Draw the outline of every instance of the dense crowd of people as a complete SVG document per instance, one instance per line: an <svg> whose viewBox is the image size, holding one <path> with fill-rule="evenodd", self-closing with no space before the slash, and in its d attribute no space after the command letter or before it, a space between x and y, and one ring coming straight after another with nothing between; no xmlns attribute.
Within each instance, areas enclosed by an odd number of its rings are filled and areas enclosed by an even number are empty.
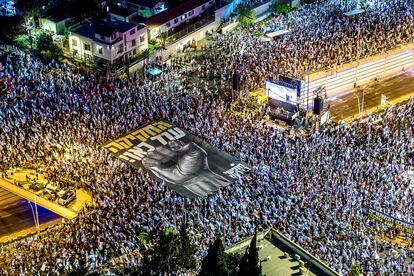
<svg viewBox="0 0 414 276"><path fill-rule="evenodd" d="M250 91L262 86L266 78L279 73L305 80L306 74L321 70L328 69L373 55L378 54L413 41L414 7L414 2L407 0L397 1L374 1L366 12L360 15L348 17L341 12L341 1L325 1L303 6L292 11L285 15L279 15L246 29L215 35L210 46L211 50L198 57L200 76L212 78L224 75L230 77L235 72L239 72L245 82L245 87ZM263 34L287 29L288 33L269 41L262 41Z"/></svg>
<svg viewBox="0 0 414 276"><path fill-rule="evenodd" d="M243 117L230 112L224 99L211 96L211 88L206 81L187 86L180 66L167 65L161 82L135 74L126 79L97 77L89 72L79 72L70 66L56 62L44 62L28 53L14 49L7 53L7 60L0 72L0 86L3 99L0 103L0 155L3 167L40 166L57 177L72 179L93 195L93 203L84 208L77 218L46 230L39 237L35 236L0 245L0 269L5 275L62 274L84 267L91 271L108 266L120 255L124 266L137 266L143 246L138 235L187 222L199 250L196 255L203 256L209 244L220 234L228 247L259 230L273 227L342 274L346 274L352 264L359 262L365 274L410 275L414 273L414 253L411 235L398 233L408 241L405 246L393 245L380 236L395 231L363 214L362 207L366 205L410 223L414 222L414 192L408 180L401 175L413 166L414 99L348 125L336 125L302 138L288 136L283 132L262 122L262 110L245 110ZM344 55L339 50L348 49L348 42L367 41L361 48L361 56L370 54L368 44L375 45L375 52L406 42L411 33L404 24L412 24L412 3L408 1L379 2L364 18L354 19L320 17L320 23L307 23L305 18L322 14L321 10L308 5L285 18L298 28L287 37L269 44L259 43L254 36L254 29L241 30L214 37L212 51L197 59L199 72L204 77L223 74L219 82L225 85L226 74L236 66L243 72L250 89L259 84L257 80L274 71L274 67L300 74L306 66L301 65L309 47L315 50L312 70L348 61L354 56L355 46ZM102 144L157 119L167 120L251 165L253 169L232 184L205 198L194 200L183 198L143 171L135 169L110 155ZM387 29L397 30L399 25L401 33L387 33L388 39L383 43L379 39ZM357 39L350 30L360 25L361 37ZM337 43L329 42L333 37L328 34L336 34ZM306 47L301 42L309 41Z"/></svg>

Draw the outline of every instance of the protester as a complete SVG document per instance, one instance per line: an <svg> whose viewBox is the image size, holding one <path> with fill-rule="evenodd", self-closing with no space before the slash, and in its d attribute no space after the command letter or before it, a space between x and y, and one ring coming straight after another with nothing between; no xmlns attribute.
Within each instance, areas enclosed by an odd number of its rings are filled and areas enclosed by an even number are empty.
<svg viewBox="0 0 414 276"><path fill-rule="evenodd" d="M396 47L412 42L414 18L414 1L402 0L400 1L375 1L367 11L359 15L348 17L342 13L341 1L325 1L299 7L286 15L278 15L251 27L213 36L209 51L193 58L199 64L193 69L198 71L200 77L217 78L221 76L226 80L230 78L234 72L239 72L248 91L262 87L266 78L280 74L301 79L305 79L308 74L317 71L328 69L334 69L340 65L385 52ZM262 39L265 34L280 30L289 30L289 32L269 42ZM345 1L354 6L355 1Z"/></svg>
<svg viewBox="0 0 414 276"><path fill-rule="evenodd" d="M360 25L362 40L376 47L361 46L360 57L382 51L397 45L398 35L404 43L411 31L404 24L412 23L412 3L407 1L378 2L373 11L368 12L367 19L353 19L321 17L319 31L306 22L308 11L312 16L322 15L321 9L313 10L312 5L287 16L283 24L294 25L299 29L283 39L266 45L258 42L251 30L237 30L226 35L213 37L213 50L199 57L191 57L189 66L182 66L176 61L165 67L161 82L136 74L126 79L96 77L92 72L80 73L70 66L53 61L46 64L26 52L15 49L7 54L7 60L0 72L1 93L4 100L0 102L0 156L4 167L11 168L32 166L44 168L53 182L63 182L69 178L91 193L94 202L83 209L77 218L46 230L39 235L0 245L0 268L4 275L63 274L85 267L92 272L114 265L113 260L121 256L123 267L137 266L143 246L137 236L141 233L150 233L165 227L179 225L183 220L187 222L199 250L196 255L203 256L210 242L221 234L227 247L260 230L273 227L342 274L346 274L352 264L359 262L364 274L409 275L414 269L412 235L399 233L363 214L361 206L368 206L409 223L414 223L414 193L407 178L401 176L413 166L414 99L348 125L336 125L302 138L290 136L261 122L263 110L244 110L243 117L229 112L229 105L224 99L210 96L215 83L225 88L234 68L240 69L249 88L254 88L279 64L279 70L300 74L306 71L306 47L318 41L312 48L319 58L312 61L312 71L352 60L355 53L352 47L341 56L338 51L344 46L328 34L335 34L338 41L356 40L350 30ZM253 169L234 183L205 198L193 200L183 198L143 171L137 170L113 157L103 147L104 143L157 119L169 121L251 165ZM220 76L218 79L190 83L190 77L182 77L189 67L204 77ZM407 241L407 245L392 245L384 235L399 236ZM400 30L388 34L388 39L378 43L386 30ZM302 57L298 63L291 64L297 57ZM298 17L303 11L304 18L288 18Z"/></svg>

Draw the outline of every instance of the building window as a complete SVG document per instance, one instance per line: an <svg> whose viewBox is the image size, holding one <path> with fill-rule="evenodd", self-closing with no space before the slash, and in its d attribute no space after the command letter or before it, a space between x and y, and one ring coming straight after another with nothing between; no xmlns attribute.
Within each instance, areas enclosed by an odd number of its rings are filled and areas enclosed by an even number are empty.
<svg viewBox="0 0 414 276"><path fill-rule="evenodd" d="M130 35L136 34L135 33L135 29L133 29L130 31Z"/></svg>
<svg viewBox="0 0 414 276"><path fill-rule="evenodd" d="M134 39L130 42L132 42L132 47L136 46L136 39Z"/></svg>
<svg viewBox="0 0 414 276"><path fill-rule="evenodd" d="M177 18L174 19L174 24L177 24L179 19Z"/></svg>
<svg viewBox="0 0 414 276"><path fill-rule="evenodd" d="M115 33L111 35L111 40L117 39L116 38L116 33Z"/></svg>
<svg viewBox="0 0 414 276"><path fill-rule="evenodd" d="M144 34L140 36L140 41L142 44L145 40L146 39L145 34Z"/></svg>
<svg viewBox="0 0 414 276"><path fill-rule="evenodd" d="M203 12L206 8L206 5L203 5L202 8Z"/></svg>
<svg viewBox="0 0 414 276"><path fill-rule="evenodd" d="M166 24L166 28L167 26L168 28L171 26L170 22L167 22Z"/></svg>
<svg viewBox="0 0 414 276"><path fill-rule="evenodd" d="M136 49L133 50L133 55L137 54L136 53Z"/></svg>
<svg viewBox="0 0 414 276"><path fill-rule="evenodd" d="M187 15L186 14L182 15L182 18L180 19L185 20L187 16Z"/></svg>
<svg viewBox="0 0 414 276"><path fill-rule="evenodd" d="M194 10L191 10L188 14L188 16L190 16L194 15Z"/></svg>
<svg viewBox="0 0 414 276"><path fill-rule="evenodd" d="M102 55L103 53L103 48L100 46L98 46L98 53Z"/></svg>
<svg viewBox="0 0 414 276"><path fill-rule="evenodd" d="M91 49L90 44L86 43L84 43L84 50L86 51L90 51Z"/></svg>
<svg viewBox="0 0 414 276"><path fill-rule="evenodd" d="M73 38L72 40L72 44L73 46L77 46L77 40Z"/></svg>
<svg viewBox="0 0 414 276"><path fill-rule="evenodd" d="M118 47L118 53L117 51L118 54L123 52L123 44L120 44Z"/></svg>

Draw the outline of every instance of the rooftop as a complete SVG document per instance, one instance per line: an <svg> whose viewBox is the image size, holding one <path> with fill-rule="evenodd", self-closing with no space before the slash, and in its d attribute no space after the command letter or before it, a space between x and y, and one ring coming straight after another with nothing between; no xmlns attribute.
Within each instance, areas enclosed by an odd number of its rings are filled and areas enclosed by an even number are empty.
<svg viewBox="0 0 414 276"><path fill-rule="evenodd" d="M113 33L117 31L121 32L125 32L135 27L139 29L146 27L141 25L137 26L136 24L122 21L114 19L108 19L100 21L94 24L92 23L85 24L73 30L73 32L82 36L87 37L91 39L95 39L95 33L108 37Z"/></svg>
<svg viewBox="0 0 414 276"><path fill-rule="evenodd" d="M116 9L110 12L110 13L115 14L120 16L125 17L129 16L135 13L137 11L134 11L130 9L122 7L120 7Z"/></svg>
<svg viewBox="0 0 414 276"><path fill-rule="evenodd" d="M135 15L129 19L129 21L137 24L146 22L149 19L138 14L137 14Z"/></svg>
<svg viewBox="0 0 414 276"><path fill-rule="evenodd" d="M262 273L265 275L300 275L299 268L301 263L289 257L285 257L284 252L281 248L277 246L277 242L272 240L262 239L257 242L257 246L259 249L259 258L262 262ZM306 270L307 275L313 276L318 274L308 268ZM246 246L236 252L244 254Z"/></svg>
<svg viewBox="0 0 414 276"><path fill-rule="evenodd" d="M264 275L302 275L339 276L339 274L333 270L320 260L273 228L270 228L261 232L257 233L257 246L259 255L259 259L262 265L262 271ZM229 247L224 250L228 253L239 253L244 254L245 250L250 244L252 236Z"/></svg>
<svg viewBox="0 0 414 276"><path fill-rule="evenodd" d="M162 12L152 17L145 22L146 25L150 28L159 26L180 16L200 6L209 2L211 0L188 0L176 6Z"/></svg>
<svg viewBox="0 0 414 276"><path fill-rule="evenodd" d="M164 1L160 0L125 0L128 2L136 4L142 6L150 8L156 8L164 4Z"/></svg>
<svg viewBox="0 0 414 276"><path fill-rule="evenodd" d="M47 18L52 21L55 22L59 22L63 20L67 19L71 16L66 12L65 12L60 9L52 9L48 11L40 18Z"/></svg>

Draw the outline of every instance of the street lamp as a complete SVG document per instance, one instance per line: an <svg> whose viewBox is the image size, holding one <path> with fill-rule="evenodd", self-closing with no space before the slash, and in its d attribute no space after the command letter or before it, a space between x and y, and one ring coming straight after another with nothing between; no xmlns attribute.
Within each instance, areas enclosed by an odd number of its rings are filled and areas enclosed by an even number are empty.
<svg viewBox="0 0 414 276"><path fill-rule="evenodd" d="M362 96L360 101L360 97L358 93L356 94L358 102L358 109L359 115L361 118L364 114L364 96L365 92L363 88L362 91Z"/></svg>
<svg viewBox="0 0 414 276"><path fill-rule="evenodd" d="M35 203L35 207L36 211L32 208L34 207L32 206L30 201L28 199L27 202L30 206L31 208L34 221L36 229L37 229L38 235L40 231L39 226L38 214L37 210L37 206ZM35 199L36 202L36 195L34 195Z"/></svg>
<svg viewBox="0 0 414 276"><path fill-rule="evenodd" d="M29 38L30 49L34 48L32 46L32 31L31 33L32 28L31 23L33 18L31 17L27 18L25 18L25 28L28 34Z"/></svg>

